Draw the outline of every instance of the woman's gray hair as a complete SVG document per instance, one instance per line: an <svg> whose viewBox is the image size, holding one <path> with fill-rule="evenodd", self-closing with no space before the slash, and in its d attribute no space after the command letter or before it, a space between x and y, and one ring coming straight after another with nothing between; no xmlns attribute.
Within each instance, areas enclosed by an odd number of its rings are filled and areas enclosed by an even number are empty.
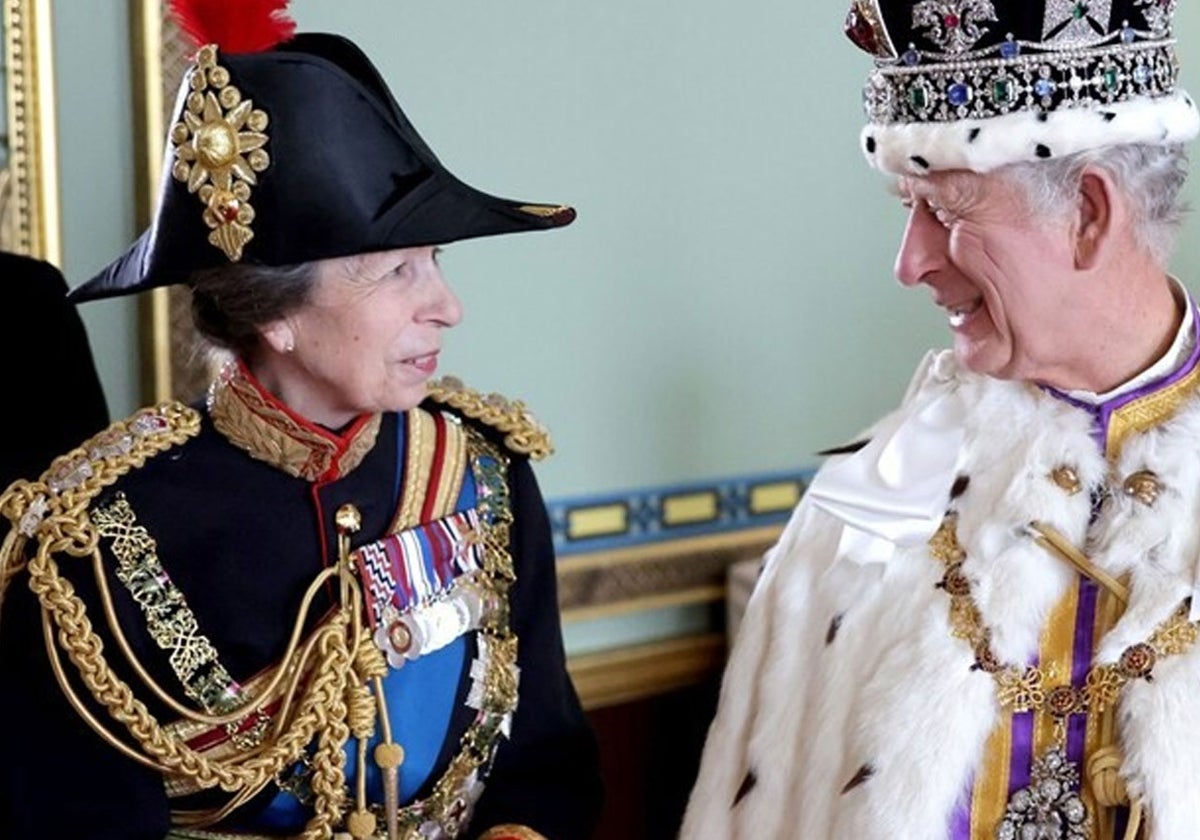
<svg viewBox="0 0 1200 840"><path fill-rule="evenodd" d="M188 283L193 293L191 306L194 324L202 337L213 344L232 351L243 358L250 356L259 344L259 328L297 310L309 302L316 280L316 263L303 263L276 267L246 264L231 264L193 274Z"/></svg>
<svg viewBox="0 0 1200 840"><path fill-rule="evenodd" d="M1108 172L1133 205L1135 235L1139 243L1164 267L1168 264L1182 217L1188 208L1180 201L1180 193L1188 173L1188 160L1183 144L1125 144L1081 152L1051 160L1011 164L999 170L1008 180L1023 190L1029 210L1042 218L1059 218L1072 212L1076 205L1082 173L1085 167L1096 166Z"/></svg>

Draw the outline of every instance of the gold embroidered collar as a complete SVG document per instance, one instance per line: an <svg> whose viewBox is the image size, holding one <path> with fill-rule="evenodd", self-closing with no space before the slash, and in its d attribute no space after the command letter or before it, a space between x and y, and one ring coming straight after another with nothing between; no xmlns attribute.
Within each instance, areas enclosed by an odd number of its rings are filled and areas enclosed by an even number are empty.
<svg viewBox="0 0 1200 840"><path fill-rule="evenodd" d="M379 430L381 414L361 414L341 434L331 431L301 417L263 388L241 361L227 364L209 388L208 411L218 431L234 444L255 458L268 463L293 476L312 481L336 480L350 473L373 447Z"/></svg>

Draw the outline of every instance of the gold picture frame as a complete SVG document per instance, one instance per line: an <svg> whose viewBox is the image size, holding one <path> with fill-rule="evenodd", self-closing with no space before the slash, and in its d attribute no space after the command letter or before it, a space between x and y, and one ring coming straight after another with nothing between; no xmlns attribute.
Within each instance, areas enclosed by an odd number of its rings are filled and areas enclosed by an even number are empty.
<svg viewBox="0 0 1200 840"><path fill-rule="evenodd" d="M61 234L51 8L50 0L3 0L4 63L7 145L7 160L0 177L0 248L43 259L56 265L62 265Z"/></svg>
<svg viewBox="0 0 1200 840"><path fill-rule="evenodd" d="M130 0L133 64L136 153L136 216L139 228L148 226L155 211L164 150L166 126L171 122L176 91L194 51L165 10L163 0ZM143 295L140 304L142 375L141 382L143 401L155 403L170 399L191 401L204 391L212 374L193 328L190 313L190 292L182 286L155 289Z"/></svg>

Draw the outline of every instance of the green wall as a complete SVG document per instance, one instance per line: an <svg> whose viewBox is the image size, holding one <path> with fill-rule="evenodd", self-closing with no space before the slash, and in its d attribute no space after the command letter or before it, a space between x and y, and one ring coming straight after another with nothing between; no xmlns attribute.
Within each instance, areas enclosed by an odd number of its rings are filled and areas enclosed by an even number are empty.
<svg viewBox="0 0 1200 840"><path fill-rule="evenodd" d="M870 61L841 36L844 4L766 0L720 3L709 0L608 0L598 3L474 0L293 0L300 29L337 31L351 36L375 59L413 121L451 169L474 185L512 197L573 203L581 216L569 230L453 245L446 256L447 271L467 306L467 319L449 338L443 366L476 386L523 397L554 430L560 453L539 469L547 495L558 496L808 465L815 450L847 438L894 402L924 348L947 343L946 327L924 292L905 292L891 278L892 255L903 225L901 210L857 152L861 85ZM133 239L133 148L128 25L124 5L108 0L60 0L55 4L66 273L80 283ZM130 301L90 303L83 308L114 413L124 414L137 404L136 310ZM1186 81L1200 93L1200 8L1182 3L1178 14ZM1176 265L1184 278L1200 276L1196 218L1190 218ZM1193 204L1200 203L1199 179L1189 187Z"/></svg>
<svg viewBox="0 0 1200 840"><path fill-rule="evenodd" d="M133 176L134 154L133 111L130 72L131 45L126 4L109 0L58 0L53 3L63 245L63 271L72 286L84 282L136 238ZM113 417L124 416L139 404L137 322L135 301L117 300L92 303L80 307Z"/></svg>

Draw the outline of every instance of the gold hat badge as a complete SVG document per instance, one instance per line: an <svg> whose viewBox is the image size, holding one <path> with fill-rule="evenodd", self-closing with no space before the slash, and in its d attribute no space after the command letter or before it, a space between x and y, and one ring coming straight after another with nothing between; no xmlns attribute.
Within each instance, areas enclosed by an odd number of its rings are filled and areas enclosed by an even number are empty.
<svg viewBox="0 0 1200 840"><path fill-rule="evenodd" d="M176 158L172 171L173 177L187 184L189 193L197 193L204 206L203 220L210 229L209 242L222 250L232 262L240 261L244 247L254 236L250 226L256 214L249 202L252 186L257 184L256 173L267 169L271 159L263 147L269 140L264 132L269 121L266 112L254 108L251 99L242 100L240 91L230 84L229 70L217 64L217 46L209 44L200 49L189 81L190 89L181 121L172 126L170 137Z"/></svg>

